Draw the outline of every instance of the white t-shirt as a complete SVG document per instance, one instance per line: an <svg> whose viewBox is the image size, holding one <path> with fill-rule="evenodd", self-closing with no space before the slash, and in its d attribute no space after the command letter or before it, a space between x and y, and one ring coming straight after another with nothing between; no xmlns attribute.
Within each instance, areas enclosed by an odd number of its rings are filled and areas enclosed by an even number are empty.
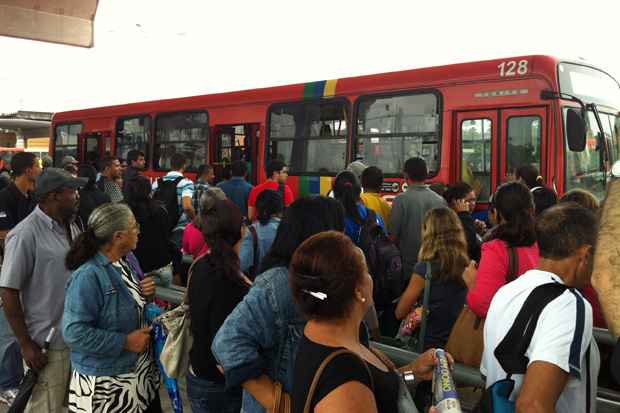
<svg viewBox="0 0 620 413"><path fill-rule="evenodd" d="M600 355L592 334L593 328L592 309L590 304L576 291L567 290L545 307L540 316L531 342L526 354L530 362L543 361L554 364L569 374L569 379L556 405L556 412L584 412L586 404L586 352L590 344L590 367L591 411L595 413L597 381L600 364ZM480 371L486 378L486 388L490 387L495 382L506 378L506 373L495 357L494 350L503 339L514 322L525 301L533 289L540 285L553 282L564 283L556 274L537 270L530 270L498 291L492 300L484 326L484 349ZM523 382L524 375L512 375L516 385L510 399L516 400Z"/></svg>

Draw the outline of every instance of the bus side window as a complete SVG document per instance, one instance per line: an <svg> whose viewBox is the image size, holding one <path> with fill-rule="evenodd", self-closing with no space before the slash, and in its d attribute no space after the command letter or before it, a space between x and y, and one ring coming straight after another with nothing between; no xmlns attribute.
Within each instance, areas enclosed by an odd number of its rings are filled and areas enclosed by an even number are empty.
<svg viewBox="0 0 620 413"><path fill-rule="evenodd" d="M491 181L491 147L492 123L490 119L486 118L480 119L468 119L463 121L461 127L461 179L472 187L478 195L478 201L487 201L490 195Z"/></svg>
<svg viewBox="0 0 620 413"><path fill-rule="evenodd" d="M541 171L541 127L542 121L539 116L515 116L508 119L506 143L506 163L507 167L506 174L511 176L518 167L525 165L531 165L536 167L539 172Z"/></svg>

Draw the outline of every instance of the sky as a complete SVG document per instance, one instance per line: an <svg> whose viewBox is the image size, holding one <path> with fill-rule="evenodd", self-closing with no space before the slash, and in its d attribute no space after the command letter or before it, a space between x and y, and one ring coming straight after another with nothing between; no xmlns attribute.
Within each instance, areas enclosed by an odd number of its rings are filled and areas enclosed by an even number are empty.
<svg viewBox="0 0 620 413"><path fill-rule="evenodd" d="M585 3L571 0L533 0L405 1L384 0L371 2L340 0L285 1L195 0L100 0L95 22L94 48L89 49L4 37L0 37L0 113L27 110L52 112L164 98L170 98L344 77L463 62L531 54L549 54L594 63L620 80L620 49L616 43L620 37L620 0L591 0Z"/></svg>

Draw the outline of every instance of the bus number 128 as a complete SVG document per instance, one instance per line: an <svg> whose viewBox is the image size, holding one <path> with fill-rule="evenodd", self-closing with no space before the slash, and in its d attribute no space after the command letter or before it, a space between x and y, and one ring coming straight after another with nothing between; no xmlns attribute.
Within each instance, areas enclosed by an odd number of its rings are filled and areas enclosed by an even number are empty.
<svg viewBox="0 0 620 413"><path fill-rule="evenodd" d="M497 66L499 70L500 77L512 77L518 75L526 75L528 72L528 60L522 60L520 61L506 61L501 63Z"/></svg>

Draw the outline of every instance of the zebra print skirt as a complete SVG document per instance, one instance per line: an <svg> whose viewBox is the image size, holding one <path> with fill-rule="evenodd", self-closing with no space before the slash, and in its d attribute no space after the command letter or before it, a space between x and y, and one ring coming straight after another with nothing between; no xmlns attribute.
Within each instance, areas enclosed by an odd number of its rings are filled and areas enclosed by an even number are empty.
<svg viewBox="0 0 620 413"><path fill-rule="evenodd" d="M151 350L140 354L134 372L115 376L90 376L81 374L73 369L69 391L69 412L76 413L137 413L145 411L154 399L158 392L160 384L159 372L151 354Z"/></svg>

